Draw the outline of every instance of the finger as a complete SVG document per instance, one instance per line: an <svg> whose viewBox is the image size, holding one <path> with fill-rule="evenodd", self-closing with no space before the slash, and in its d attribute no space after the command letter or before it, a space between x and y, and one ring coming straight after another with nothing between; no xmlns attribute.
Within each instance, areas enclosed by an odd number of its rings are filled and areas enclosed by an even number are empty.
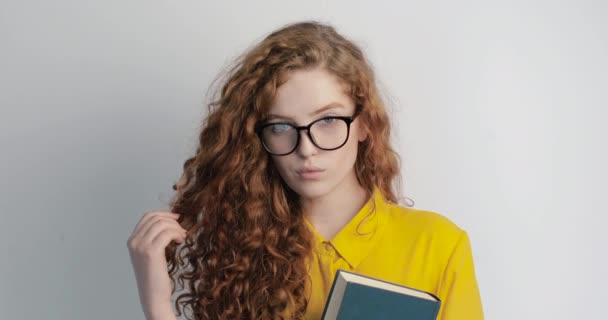
<svg viewBox="0 0 608 320"><path fill-rule="evenodd" d="M152 211L144 214L134 229L133 234L134 236L139 233L140 233L143 228L147 225L149 225L150 221L155 219L155 217L165 217L175 219L176 219L180 216L178 214L170 212L156 211Z"/></svg>
<svg viewBox="0 0 608 320"><path fill-rule="evenodd" d="M183 242L185 238L185 234L180 231L176 229L165 229L156 235L150 244L150 245L153 250L162 250L166 248L172 240L178 243Z"/></svg>
<svg viewBox="0 0 608 320"><path fill-rule="evenodd" d="M147 229L142 229L143 234L141 237L141 242L145 244L150 244L157 235L165 230L175 230L185 235L186 232L176 221L169 219L158 217L152 221Z"/></svg>
<svg viewBox="0 0 608 320"><path fill-rule="evenodd" d="M145 234L150 228L150 227L158 221L166 221L174 224L181 227L177 221L176 220L169 217L163 216L154 216L147 220L141 227L138 233L139 234ZM136 237L138 236L137 234Z"/></svg>

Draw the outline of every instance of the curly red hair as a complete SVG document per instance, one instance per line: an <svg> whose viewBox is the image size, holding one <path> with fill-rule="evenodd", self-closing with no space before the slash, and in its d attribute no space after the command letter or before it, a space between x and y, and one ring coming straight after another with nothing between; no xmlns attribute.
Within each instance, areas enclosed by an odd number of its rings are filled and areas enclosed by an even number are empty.
<svg viewBox="0 0 608 320"><path fill-rule="evenodd" d="M179 222L189 233L183 245L172 243L166 251L174 294L176 276L181 287L190 289L176 297L175 306L181 316L180 304L190 308L192 319L301 319L305 313L308 301L304 293L308 278L306 262L312 250L312 233L306 228L298 196L281 179L255 133L253 128L265 115L273 98L289 71L306 68L322 67L334 74L345 83L353 100L362 110L360 120L369 137L360 144L355 167L357 180L371 195L376 185L388 201L398 202L392 187L399 173L399 158L390 145L390 123L376 86L373 70L360 49L330 26L312 20L291 24L273 32L235 61L235 65L228 71L219 96L210 103L195 155L185 161L181 178L172 186L176 193L171 202L171 212L182 213Z"/></svg>

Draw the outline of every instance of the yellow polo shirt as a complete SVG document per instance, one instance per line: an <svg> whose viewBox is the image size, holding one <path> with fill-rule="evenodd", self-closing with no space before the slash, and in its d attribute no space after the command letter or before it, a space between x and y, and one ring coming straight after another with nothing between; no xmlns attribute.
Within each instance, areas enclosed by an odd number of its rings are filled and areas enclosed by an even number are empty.
<svg viewBox="0 0 608 320"><path fill-rule="evenodd" d="M467 233L445 217L437 213L404 207L386 201L377 187L372 196L361 209L333 239L327 241L317 232L309 221L305 220L307 225L313 232L315 236L312 259L308 262L310 281L305 292L309 298L306 319L315 320L320 319L337 269L342 269L407 286L432 293L442 301L437 320L471 320L484 319L480 295L476 279L471 247ZM375 208L375 213L368 215Z"/></svg>

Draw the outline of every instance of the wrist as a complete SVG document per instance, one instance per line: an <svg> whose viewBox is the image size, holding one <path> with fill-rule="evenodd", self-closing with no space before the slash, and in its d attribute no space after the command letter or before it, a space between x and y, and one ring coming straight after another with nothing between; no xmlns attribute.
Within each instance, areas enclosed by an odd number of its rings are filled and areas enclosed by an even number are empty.
<svg viewBox="0 0 608 320"><path fill-rule="evenodd" d="M176 320L176 317L172 307L170 303L167 305L162 306L149 310L146 315L146 319L149 320Z"/></svg>

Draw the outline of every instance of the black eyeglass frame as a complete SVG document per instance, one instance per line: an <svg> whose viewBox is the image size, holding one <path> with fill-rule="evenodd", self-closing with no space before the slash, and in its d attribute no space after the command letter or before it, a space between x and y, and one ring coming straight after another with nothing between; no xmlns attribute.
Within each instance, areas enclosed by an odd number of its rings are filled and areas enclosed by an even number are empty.
<svg viewBox="0 0 608 320"><path fill-rule="evenodd" d="M305 129L311 142L318 148L322 150L329 151L335 150L340 148L344 146L349 139L350 131L350 125L361 112L362 108L361 107L357 107L354 114L351 116L327 116L316 120L304 126L296 126L290 123L283 122L265 123L259 124L255 126L254 132L256 133L265 149L269 154L277 156L284 156L290 154L298 148L301 138L300 131ZM310 128L316 123L326 119L339 119L346 122L347 126L347 135L343 143L337 147L333 148L323 148L317 145L315 141L310 132ZM284 153L277 154L270 151L268 147L265 143L262 135L263 130L267 127L278 124L287 125L295 129L297 133L297 139L293 149L288 152Z"/></svg>

